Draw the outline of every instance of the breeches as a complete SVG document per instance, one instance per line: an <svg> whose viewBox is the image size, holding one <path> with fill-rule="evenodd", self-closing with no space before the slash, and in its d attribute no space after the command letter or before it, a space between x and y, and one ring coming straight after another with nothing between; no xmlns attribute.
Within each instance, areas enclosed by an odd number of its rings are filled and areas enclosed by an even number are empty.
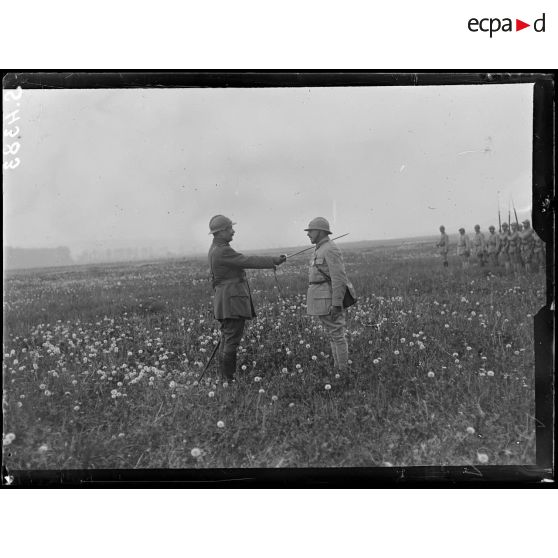
<svg viewBox="0 0 558 558"><path fill-rule="evenodd" d="M342 312L334 321L330 315L319 316L320 321L330 342L332 352L335 366L342 370L346 370L348 365L348 345L345 332L346 326L346 319L345 312Z"/></svg>
<svg viewBox="0 0 558 558"><path fill-rule="evenodd" d="M236 369L236 362L237 350L244 331L245 319L235 319L229 318L220 320L221 326L221 361L220 368L222 377L229 379L233 379Z"/></svg>
<svg viewBox="0 0 558 558"><path fill-rule="evenodd" d="M221 344L221 355L236 355L237 350L244 331L245 321L244 319L237 319L229 318L227 319L220 320L221 326L222 341Z"/></svg>

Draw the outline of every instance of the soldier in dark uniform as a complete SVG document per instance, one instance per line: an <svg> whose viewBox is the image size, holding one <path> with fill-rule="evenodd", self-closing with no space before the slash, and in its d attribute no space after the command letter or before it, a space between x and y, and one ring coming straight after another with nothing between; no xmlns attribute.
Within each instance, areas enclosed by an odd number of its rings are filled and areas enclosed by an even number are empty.
<svg viewBox="0 0 558 558"><path fill-rule="evenodd" d="M448 268L448 260L449 242L449 238L445 231L445 228L442 224L439 228L441 234L440 239L436 245L439 249L439 252L442 258L443 266Z"/></svg>
<svg viewBox="0 0 558 558"><path fill-rule="evenodd" d="M221 356L220 371L223 378L229 380L233 379L236 371L237 350L244 331L245 321L256 316L246 276L244 269L271 269L287 260L284 255L276 257L266 256L253 256L249 257L235 251L230 245L235 232L233 228L234 223L228 218L222 215L212 217L209 224L210 232L214 237L208 256L214 291L214 317L220 322L222 334L220 352Z"/></svg>

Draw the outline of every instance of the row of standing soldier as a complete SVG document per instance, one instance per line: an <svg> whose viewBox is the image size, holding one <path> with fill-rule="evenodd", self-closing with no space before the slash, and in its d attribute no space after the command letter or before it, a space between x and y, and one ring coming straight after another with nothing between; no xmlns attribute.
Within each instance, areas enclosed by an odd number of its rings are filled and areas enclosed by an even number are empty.
<svg viewBox="0 0 558 558"><path fill-rule="evenodd" d="M257 317L244 269L273 269L286 261L287 256L246 256L235 251L230 245L235 233L232 220L222 215L216 215L210 220L209 229L214 238L208 253L209 264L214 292L214 318L220 322L221 329L220 350L220 375L225 380L234 380L237 366L237 351L244 331L245 321ZM348 366L348 345L346 335L346 325L345 300L348 292L354 304L355 296L354 289L346 274L341 251L329 237L331 233L328 221L320 216L311 221L305 230L309 239L315 247L310 263L307 297L307 315L318 317L330 343L335 373L346 374Z"/></svg>
<svg viewBox="0 0 558 558"><path fill-rule="evenodd" d="M479 224L474 226L475 232L472 238L468 236L464 228L460 228L457 244L457 254L461 260L463 269L469 267L471 255L482 266L489 264L495 267L503 264L507 272L512 270L517 273L523 268L527 271L544 270L545 266L545 248L543 242L530 225L530 220L524 220L522 224L516 222L509 225L505 222L501 225L501 229L497 234L494 226L490 226L488 238L481 232ZM448 258L450 242L444 226L440 226L441 236L437 246L442 257L444 267L448 267Z"/></svg>

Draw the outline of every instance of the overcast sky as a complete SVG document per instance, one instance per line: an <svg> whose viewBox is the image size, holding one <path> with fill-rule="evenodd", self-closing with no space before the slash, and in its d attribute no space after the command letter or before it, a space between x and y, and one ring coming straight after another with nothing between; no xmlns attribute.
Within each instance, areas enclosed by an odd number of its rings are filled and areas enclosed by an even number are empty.
<svg viewBox="0 0 558 558"><path fill-rule="evenodd" d="M209 246L208 221L213 214L223 213L237 222L233 247L247 249L307 244L304 228L313 216L328 217L335 235L350 232L349 241L437 234L440 223L452 234L463 225L470 233L477 222L484 229L497 222L498 193L505 218L511 195L521 216L528 217L531 203L532 131L532 84L409 87L208 89L24 90L19 106L20 166L4 173L4 245L23 247L69 246L74 254L93 247L160 246L192 252L205 252ZM16 109L14 100L5 100L4 112Z"/></svg>

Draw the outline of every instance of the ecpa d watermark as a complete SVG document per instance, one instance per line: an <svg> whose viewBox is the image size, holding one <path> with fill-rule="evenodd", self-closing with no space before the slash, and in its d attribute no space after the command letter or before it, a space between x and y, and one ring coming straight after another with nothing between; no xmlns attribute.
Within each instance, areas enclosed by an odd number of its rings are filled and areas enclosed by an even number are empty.
<svg viewBox="0 0 558 558"><path fill-rule="evenodd" d="M471 32L479 32L488 33L491 39L495 33L502 32L517 32L530 27L537 33L545 32L546 16L544 12L540 18L535 19L532 24L526 22L517 18L501 18L496 17L476 18L470 18L468 21L468 30ZM515 26L513 22L515 20Z"/></svg>

